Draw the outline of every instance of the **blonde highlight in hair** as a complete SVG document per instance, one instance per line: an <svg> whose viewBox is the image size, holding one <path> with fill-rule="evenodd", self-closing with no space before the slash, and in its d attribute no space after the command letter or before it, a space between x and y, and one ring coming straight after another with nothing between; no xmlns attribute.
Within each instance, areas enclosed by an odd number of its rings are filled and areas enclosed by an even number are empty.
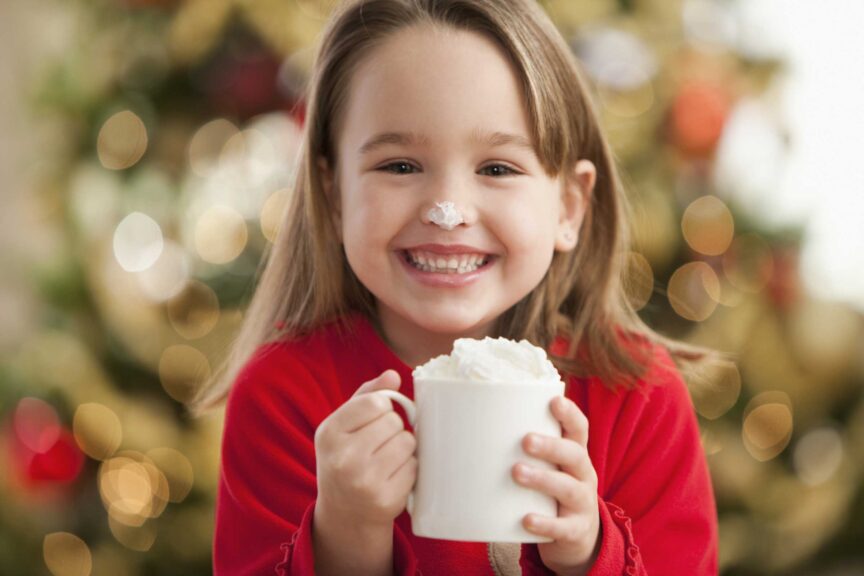
<svg viewBox="0 0 864 576"><path fill-rule="evenodd" d="M538 157L549 175L570 178L578 160L589 159L597 168L597 180L581 227L579 244L573 252L556 253L542 283L498 319L497 335L515 339L524 338L547 349L556 337L563 336L572 344L567 354L553 359L561 370L574 374L597 374L605 382L628 385L640 375L648 359L634 355L634 347L622 342L622 335L663 342L676 353L693 356L693 350L658 337L640 321L624 298L621 279L626 243L626 202L611 151L602 133L576 59L550 19L534 0L354 0L344 3L330 19L319 44L307 98L307 114L294 192L276 241L264 260L266 264L231 351L211 380L189 404L193 413L200 414L224 400L239 370L262 344L306 333L328 321L338 320L350 312L360 312L375 321L375 300L352 272L340 243L318 164L320 159L336 164L336 143L353 72L371 50L405 27L429 25L481 33L497 42L514 64L521 82Z"/></svg>

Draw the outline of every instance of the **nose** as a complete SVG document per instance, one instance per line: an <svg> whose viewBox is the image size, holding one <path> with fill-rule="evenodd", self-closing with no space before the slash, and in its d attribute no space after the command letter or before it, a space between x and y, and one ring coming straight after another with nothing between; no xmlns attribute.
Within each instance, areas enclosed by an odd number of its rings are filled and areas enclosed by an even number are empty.
<svg viewBox="0 0 864 576"><path fill-rule="evenodd" d="M449 200L444 202L436 202L434 208L429 209L426 213L426 219L432 224L434 224L446 230L450 230L464 223L464 219L459 209L455 207L454 203Z"/></svg>
<svg viewBox="0 0 864 576"><path fill-rule="evenodd" d="M420 219L422 223L438 226L446 230L452 230L459 226L469 226L475 224L478 218L478 213L473 200L474 195L468 190L469 184L457 184L451 180L449 185L439 187L447 192L430 194L431 199L423 203L420 208Z"/></svg>

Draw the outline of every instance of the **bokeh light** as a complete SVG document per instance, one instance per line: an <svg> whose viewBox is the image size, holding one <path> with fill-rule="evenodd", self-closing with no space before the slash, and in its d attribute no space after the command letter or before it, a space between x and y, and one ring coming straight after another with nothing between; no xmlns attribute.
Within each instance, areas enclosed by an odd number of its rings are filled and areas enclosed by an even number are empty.
<svg viewBox="0 0 864 576"><path fill-rule="evenodd" d="M692 249L702 254L709 255L719 255L724 253L732 241L734 234L734 220L730 211L723 201L714 196L708 195L694 200L686 209L682 218L682 229L685 240Z"/></svg>
<svg viewBox="0 0 864 576"><path fill-rule="evenodd" d="M840 434L834 426L826 426L812 429L799 439L795 445L793 456L794 468L801 481L810 486L815 486L823 483L831 479L837 471L844 459L844 452L843 441Z"/></svg>
<svg viewBox="0 0 864 576"><path fill-rule="evenodd" d="M104 460L114 454L120 446L122 441L122 428L120 420L114 411L100 403L91 402L80 405L75 412L73 423L74 436L79 447L90 457L97 460Z"/></svg>
<svg viewBox="0 0 864 576"><path fill-rule="evenodd" d="M55 532L46 535L43 540L43 557L46 565L53 576L90 576L93 566L92 556L88 546L82 539L75 535L67 532Z"/></svg>
<svg viewBox="0 0 864 576"><path fill-rule="evenodd" d="M683 265L676 270L670 278L667 289L667 293L670 304L677 314L686 319L693 321L702 321L710 317L716 308L720 297L720 283L715 271L705 262L691 262Z"/></svg>
<svg viewBox="0 0 864 576"><path fill-rule="evenodd" d="M164 247L164 242L162 232L158 223L147 215L140 212L133 212L125 217L119 224L114 232L113 246L114 254L117 261L123 269L129 272L138 272L148 269L159 259Z"/></svg>
<svg viewBox="0 0 864 576"><path fill-rule="evenodd" d="M221 118L210 121L199 128L190 141L188 150L189 164L194 173L202 177L208 176L217 168L223 148L230 139L239 133L237 126L229 121Z"/></svg>
<svg viewBox="0 0 864 576"><path fill-rule="evenodd" d="M642 309L649 301L653 292L654 286L654 275L650 263L641 253L631 251L627 253L625 266L624 283L625 293L632 308L637 311Z"/></svg>
<svg viewBox="0 0 864 576"><path fill-rule="evenodd" d="M285 214L290 196L290 190L286 189L281 189L270 195L264 203L260 215L260 225L262 232L269 242L274 243L280 226Z"/></svg>
<svg viewBox="0 0 864 576"><path fill-rule="evenodd" d="M185 402L191 399L194 394L206 380L210 378L211 371L210 362L202 352L192 346L184 345L173 345L165 349L159 361L159 375L163 388L169 396L180 402Z"/></svg>
<svg viewBox="0 0 864 576"><path fill-rule="evenodd" d="M189 459L179 451L166 447L150 449L146 454L160 469L168 482L170 502L179 503L183 501L191 490L194 482L194 471Z"/></svg>
<svg viewBox="0 0 864 576"><path fill-rule="evenodd" d="M785 392L773 391L760 394L752 398L745 410L742 432L745 447L753 458L763 462L775 458L786 448L791 438L793 427L793 416L791 400Z"/></svg>
<svg viewBox="0 0 864 576"><path fill-rule="evenodd" d="M148 472L142 464L125 457L116 457L104 462L100 470L100 492L107 509L112 516L122 517L124 522L134 526L141 525L151 512L153 489Z"/></svg>
<svg viewBox="0 0 864 576"><path fill-rule="evenodd" d="M736 307L746 300L746 294L741 291L730 282L726 276L722 274L718 274L718 278L720 285L718 303L723 306L728 307Z"/></svg>
<svg viewBox="0 0 864 576"><path fill-rule="evenodd" d="M107 119L101 128L98 136L97 149L99 160L105 168L113 170L123 170L135 165L145 154L148 144L148 138L146 126L139 116L128 110L116 113Z"/></svg>
<svg viewBox="0 0 864 576"><path fill-rule="evenodd" d="M138 284L143 295L153 302L164 302L174 297L183 290L190 278L190 271L189 258L185 250L174 241L166 241L160 254L151 266L137 273Z"/></svg>
<svg viewBox="0 0 864 576"><path fill-rule="evenodd" d="M226 264L237 258L245 249L248 239L247 227L242 215L232 208L222 205L217 205L210 208L200 216L195 227L195 247L202 260L215 264Z"/></svg>
<svg viewBox="0 0 864 576"><path fill-rule="evenodd" d="M101 463L99 471L99 490L104 505L110 516L120 523L134 527L142 526L146 520L160 516L167 505L169 493L168 482L161 470L147 457L137 452L125 451Z"/></svg>
<svg viewBox="0 0 864 576"><path fill-rule="evenodd" d="M198 281L190 281L183 291L168 302L166 306L170 323L179 335L189 340L201 338L207 335L218 323L220 316L220 305L216 293L207 285Z"/></svg>
<svg viewBox="0 0 864 576"><path fill-rule="evenodd" d="M733 362L725 361L717 361L701 367L697 374L693 375L690 389L695 408L700 415L710 420L716 419L724 415L737 401L741 392L741 377L737 367Z"/></svg>

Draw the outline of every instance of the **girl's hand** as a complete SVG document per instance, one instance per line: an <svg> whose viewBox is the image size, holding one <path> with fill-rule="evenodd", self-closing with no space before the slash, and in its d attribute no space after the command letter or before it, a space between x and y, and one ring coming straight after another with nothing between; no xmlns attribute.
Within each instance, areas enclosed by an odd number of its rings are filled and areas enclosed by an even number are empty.
<svg viewBox="0 0 864 576"><path fill-rule="evenodd" d="M381 389L398 390L401 380L395 371L387 370L378 377L361 385L351 398L326 418L317 428L314 439L317 469L318 497L316 504L316 518L321 514L356 527L383 528L392 531L392 522L404 509L416 478L417 460L414 455L416 444L415 436L405 429L401 418L393 409L390 398L369 393Z"/></svg>
<svg viewBox="0 0 864 576"><path fill-rule="evenodd" d="M556 397L551 404L552 413L561 424L563 433L561 438L529 433L523 440L523 449L530 455L558 466L558 470L540 469L524 463L517 463L513 469L514 479L521 485L535 489L556 499L558 503L558 517L554 518L533 514L526 515L522 523L529 532L552 538L554 542L538 544L539 553L546 567L558 574L586 574L596 558L600 542L600 526L597 493L597 476L587 452L588 420L575 403L565 397Z"/></svg>

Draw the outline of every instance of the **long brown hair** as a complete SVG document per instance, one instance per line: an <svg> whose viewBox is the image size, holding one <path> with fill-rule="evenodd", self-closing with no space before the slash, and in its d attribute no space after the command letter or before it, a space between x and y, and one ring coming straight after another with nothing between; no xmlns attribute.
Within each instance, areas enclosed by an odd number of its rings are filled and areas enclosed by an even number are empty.
<svg viewBox="0 0 864 576"><path fill-rule="evenodd" d="M631 384L645 368L648 357L633 352L647 347L629 345L627 335L649 341L662 341L676 351L676 345L655 334L641 322L626 300L621 281L627 238L624 195L611 150L603 134L575 57L545 12L532 0L354 0L345 3L330 19L319 45L309 87L303 145L293 196L229 357L189 405L192 411L199 414L223 401L240 369L261 345L289 336L295 336L354 311L375 319L375 300L350 269L336 233L318 167L319 158L326 158L334 167L337 136L352 73L369 52L399 30L409 26L427 24L477 32L497 41L519 72L538 156L549 175L569 174L579 159L589 159L597 169L596 183L575 250L556 254L541 284L498 319L497 335L528 340L547 349L558 335L570 339L570 351L553 359L562 371L575 374L594 373L610 384Z"/></svg>

